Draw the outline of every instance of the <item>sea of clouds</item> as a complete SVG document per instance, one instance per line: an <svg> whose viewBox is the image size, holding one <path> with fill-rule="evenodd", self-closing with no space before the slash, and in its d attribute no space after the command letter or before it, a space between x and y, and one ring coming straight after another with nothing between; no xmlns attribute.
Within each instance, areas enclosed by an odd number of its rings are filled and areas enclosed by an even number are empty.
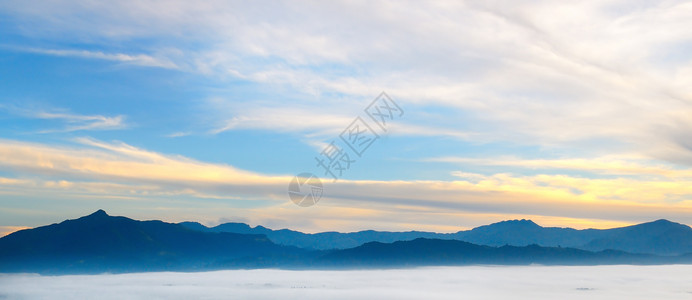
<svg viewBox="0 0 692 300"><path fill-rule="evenodd" d="M413 268L409 269L329 271L304 270L300 271L267 269L257 270L237 270L191 273L176 273L172 272L65 276L42 276L31 274L0 274L0 299L242 299L463 299L692 299L692 266L680 265L663 266L487 266Z"/></svg>

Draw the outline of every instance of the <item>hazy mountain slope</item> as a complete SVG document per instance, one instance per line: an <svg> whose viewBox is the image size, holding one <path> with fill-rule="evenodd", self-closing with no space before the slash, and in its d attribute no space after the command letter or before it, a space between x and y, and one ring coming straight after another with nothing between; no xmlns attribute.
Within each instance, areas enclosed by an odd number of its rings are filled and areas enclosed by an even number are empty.
<svg viewBox="0 0 692 300"><path fill-rule="evenodd" d="M0 271L39 271L44 273L69 271L82 272L106 272L169 270L189 270L210 268L236 264L243 264L255 258L273 257L277 262L281 258L299 255L305 251L295 248L276 245L262 235L248 235L229 233L210 233L187 229L181 225L166 223L159 221L138 221L122 217L108 216L104 211L100 210L91 215L46 226L16 232L0 239ZM273 263L270 259L266 263Z"/></svg>
<svg viewBox="0 0 692 300"><path fill-rule="evenodd" d="M478 227L468 231L461 231L452 235L456 239L484 245L499 246L508 245L519 246L523 246L535 244L543 246L548 246L579 247L598 237L602 236L601 230L590 229L582 230L578 230L570 228L542 227L529 220L511 220Z"/></svg>
<svg viewBox="0 0 692 300"><path fill-rule="evenodd" d="M653 253L661 255L674 255L692 252L692 230L689 226L664 220L657 220L657 221L619 228L604 231L604 235L585 244L582 248L590 250L611 249L617 249L630 252L647 253Z"/></svg>
<svg viewBox="0 0 692 300"><path fill-rule="evenodd" d="M195 222L183 222L178 224L194 230L199 230L209 232L227 232L247 234L261 234L265 235L272 241L277 244L294 246L302 248L323 250L332 249L342 249L356 247L368 242L376 241L383 242L391 242L403 240L411 240L422 237L431 238L453 238L447 235L429 232L410 231L408 232L385 232L370 230L349 233L329 232L325 232L312 234L286 229L274 230L261 226L252 227L243 223L226 223L213 227L209 228Z"/></svg>
<svg viewBox="0 0 692 300"><path fill-rule="evenodd" d="M388 243L371 242L355 248L334 251L322 257L326 264L368 267L395 266L465 265L470 264L493 264L508 265L519 264L523 265L530 264L587 265L606 264L643 264L668 263L674 261L669 258L660 257L652 255L634 254L618 251L610 251L594 252L572 248L550 247L544 247L533 245L520 247L512 246L495 247L478 245L462 241L451 240L427 239L422 238L411 241L403 241Z"/></svg>
<svg viewBox="0 0 692 300"><path fill-rule="evenodd" d="M279 244L311 249L343 249L356 247L369 242L377 242L388 243L396 241L407 241L421 238L461 240L481 245L498 246L508 245L517 246L537 245L551 247L569 247L597 251L612 249L636 253L644 253L662 255L674 255L692 252L692 229L688 226L664 220L619 228L599 230L595 229L578 230L570 228L542 227L529 220L510 220L477 227L471 230L454 233L440 233L413 231L405 232L384 232L370 230L350 233L328 232L309 234L286 229L274 230L262 226L252 227L242 223L226 223L209 229L198 223L185 222L181 224L191 229L214 232L228 232L250 234L264 234L272 241Z"/></svg>

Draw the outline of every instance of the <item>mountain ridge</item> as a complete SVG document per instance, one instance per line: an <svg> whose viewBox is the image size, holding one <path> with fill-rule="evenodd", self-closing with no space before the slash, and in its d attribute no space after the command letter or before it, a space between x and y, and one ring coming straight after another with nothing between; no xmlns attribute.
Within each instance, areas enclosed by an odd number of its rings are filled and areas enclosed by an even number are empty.
<svg viewBox="0 0 692 300"><path fill-rule="evenodd" d="M304 248L320 250L353 248L368 242L390 242L420 238L427 238L461 240L481 245L498 246L525 246L533 244L549 247L569 247L593 251L599 251L611 249L644 254L669 255L677 255L692 252L692 228L686 225L663 219L629 226L606 229L575 229L567 227L543 227L530 220L523 219L519 220L506 220L454 233L441 233L418 231L397 232L368 230L344 233L336 232L305 233L288 229L273 230L262 226L252 227L243 223L225 223L210 228L195 222L184 222L179 224L204 231L263 234L277 244L288 245Z"/></svg>
<svg viewBox="0 0 692 300"><path fill-rule="evenodd" d="M648 254L635 254L617 250L592 251L567 247L547 247L534 244L523 246L492 246L451 239L419 238L389 242L371 241L351 248L330 250L313 250L275 244L266 235L222 232L207 232L188 228L183 225L203 228L192 223L178 224L154 220L140 221L120 216L110 216L102 209L89 215L35 228L18 231L0 239L0 273L26 272L45 274L81 274L162 271L200 271L247 268L328 269L382 267L489 264L502 265L555 264L560 265L692 263L692 253L674 256L660 256ZM648 225L618 230L639 232L643 228L650 231L659 232L672 228L687 230L688 226L656 222L653 227ZM385 237L390 239L397 236L388 234L409 234L417 232L400 233L368 231L361 233L373 237ZM245 224L236 223L218 228L222 230L232 228L243 230L253 229ZM328 232L326 236L341 239L353 238L353 235ZM537 229L541 226L524 221L520 227ZM261 226L259 230L284 233L296 231L284 230L272 231ZM508 221L501 226L514 224Z"/></svg>
<svg viewBox="0 0 692 300"><path fill-rule="evenodd" d="M156 220L139 221L120 216L109 216L103 209L86 216L36 228L22 230L0 238L0 270L77 270L97 269L112 272L123 270L135 271L162 270L184 270L206 269L212 265L234 264L239 259L257 254L278 255L285 254L302 255L304 251L294 247L276 245L262 235L227 233L229 232L209 233L187 229L180 225Z"/></svg>

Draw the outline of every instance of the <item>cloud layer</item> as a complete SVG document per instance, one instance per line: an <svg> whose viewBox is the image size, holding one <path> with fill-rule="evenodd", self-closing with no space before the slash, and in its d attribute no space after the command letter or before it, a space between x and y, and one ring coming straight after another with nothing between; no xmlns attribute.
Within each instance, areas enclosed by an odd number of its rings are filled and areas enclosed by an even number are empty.
<svg viewBox="0 0 692 300"><path fill-rule="evenodd" d="M308 209L300 208L287 201L287 187L292 175L269 175L243 170L227 165L206 163L179 156L171 156L136 148L122 143L107 143L91 139L78 139L73 147L57 147L40 144L5 141L0 145L0 165L24 175L18 178L0 178L0 191L27 194L46 192L57 198L86 196L97 199L115 197L126 199L166 198L192 201L178 207L174 206L168 209L180 213L190 209L207 221L223 218L228 212L256 224L283 226L292 225L294 229L313 231L329 229L365 229L370 226L401 230L414 228L442 231L452 231L505 218L529 216L545 225L597 226L602 227L647 221L653 216L670 218L677 221L692 223L692 176L686 171L677 171L662 167L649 167L631 164L622 169L622 162L581 161L590 171L632 174L638 175L627 178L619 177L589 178L565 175L522 175L507 173L487 175L473 173L453 172L460 180L446 181L417 180L405 181L340 180L335 183L325 181L325 193L319 205ZM532 161L514 161L515 165L532 167L551 164ZM581 164L554 162L561 169L581 169ZM151 207L137 208L148 212ZM207 206L214 203L222 208Z"/></svg>
<svg viewBox="0 0 692 300"><path fill-rule="evenodd" d="M546 146L579 147L589 151L621 151L633 148L651 157L688 164L692 159L686 137L692 126L688 117L692 111L689 82L692 75L691 36L689 32L692 8L687 2L586 1L569 5L559 2L485 2L429 3L363 2L304 3L276 2L272 10L262 9L265 4L249 5L222 1L190 2L123 1L109 3L46 1L39 9L26 7L19 2L9 1L3 4L4 10L20 24L31 21L31 34L49 40L56 31L72 38L62 42L94 41L102 47L125 41L141 54L131 55L73 49L30 50L53 55L69 55L183 69L216 77L236 78L264 84L290 86L291 93L324 95L338 93L348 97L371 97L383 89L407 104L444 107L454 113L441 115L443 128L437 132L475 133L474 140L538 144ZM330 121L309 125L292 122L263 122L264 110L230 109L231 117L212 132L220 132L236 128L256 128L282 130L331 129ZM294 105L279 102L268 103L272 110L293 109L292 115L331 115L319 106ZM467 122L453 121L460 114L473 118Z"/></svg>
<svg viewBox="0 0 692 300"><path fill-rule="evenodd" d="M207 299L226 299L231 296L247 299L266 299L289 298L312 299L352 299L356 298L373 299L393 298L400 299L419 299L429 297L437 299L458 299L461 294L473 298L506 299L534 299L539 298L582 299L586 297L594 299L612 299L616 298L639 299L665 298L670 299L686 298L690 292L687 277L689 267L684 265L666 266L585 266L572 267L556 266L489 266L443 267L387 270L306 271L284 270L237 270L210 272L184 273L167 272L163 273L116 274L72 276L0 275L1 296L9 298L40 298L63 299L86 298L113 299L150 299L154 298L185 299L200 297Z"/></svg>

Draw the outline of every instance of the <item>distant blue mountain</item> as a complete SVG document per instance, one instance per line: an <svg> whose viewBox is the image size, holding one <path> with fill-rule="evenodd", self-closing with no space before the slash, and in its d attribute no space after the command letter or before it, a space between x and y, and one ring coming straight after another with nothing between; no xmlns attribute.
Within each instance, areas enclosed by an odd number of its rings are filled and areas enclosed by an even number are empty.
<svg viewBox="0 0 692 300"><path fill-rule="evenodd" d="M406 232L386 232L369 230L350 233L326 232L312 234L286 229L274 230L261 226L252 227L243 223L226 223L210 228L204 226L196 222L181 222L180 225L190 229L208 232L226 232L248 234L261 234L265 235L272 241L278 244L294 246L307 249L325 250L334 249L345 249L359 246L365 243L374 241L383 242L392 242L406 240L411 240L422 237L429 238L453 238L448 235L429 232L412 231Z"/></svg>
<svg viewBox="0 0 692 300"><path fill-rule="evenodd" d="M248 265L255 267L264 265L289 264L290 260L297 259L306 252L297 248L277 245L268 240L265 235L250 235L230 233L211 233L187 229L183 226L159 221L138 221L123 217L113 217L106 214L102 209L93 214L77 219L32 229L18 231L0 239L0 271L49 273L54 272L120 272L206 269Z"/></svg>
<svg viewBox="0 0 692 300"><path fill-rule="evenodd" d="M18 231L0 239L0 273L25 272L48 274L68 274L114 272L173 271L195 271L240 268L348 268L483 264L558 264L563 265L692 263L692 254L665 256L646 254L633 254L616 250L594 251L565 247L547 247L534 244L519 246L499 246L481 245L453 239L459 233L442 235L446 239L424 238L386 242L367 242L347 249L315 250L276 244L264 235L254 233L263 232L288 239L292 236L319 246L334 241L341 243L358 243L363 240L407 238L419 234L440 235L435 233L405 232L398 233L370 231L343 234L334 232L315 234L307 234L289 230L273 230L262 227L253 227L240 223L229 223L210 228L194 223L171 224L159 221L138 221L123 217L110 216L101 209L91 215L46 226ZM598 237L586 243L589 247L636 247L640 249L651 249L651 243L660 242L664 245L676 245L677 248L667 248L670 254L681 250L685 244L676 239L686 239L689 227L664 220L609 230L578 230L541 227L530 221L523 220L498 223L464 232L469 239L484 237L493 243L508 241L519 243L534 240L536 234L551 233L546 239L555 242L574 241L579 244L586 240L581 235L591 234ZM555 233L566 232L575 236L562 238ZM512 234L523 234L530 236L520 239ZM641 237L658 237L653 239L630 238L637 235ZM226 229L242 233L228 233Z"/></svg>
<svg viewBox="0 0 692 300"><path fill-rule="evenodd" d="M626 227L602 230L594 229L577 230L572 228L542 227L530 220L511 220L478 227L471 230L452 233L441 233L414 231L402 232L362 231L349 233L327 232L311 234L286 229L274 230L260 226L254 227L241 223L226 223L210 228L194 222L180 223L185 227L196 230L212 232L227 232L265 235L272 241L279 244L319 250L353 248L369 242L391 243L397 241L408 241L420 238L458 240L481 245L496 246L521 246L536 245L550 247L568 247L594 251L611 250L619 250L634 253L665 255L677 255L692 252L692 228L685 225L663 220Z"/></svg>
<svg viewBox="0 0 692 300"><path fill-rule="evenodd" d="M689 256L673 257L666 257L644 254L634 254L610 250L595 252L571 248L553 247L543 247L536 245L532 245L520 247L512 246L495 247L478 245L462 241L418 238L412 241L402 241L391 243L370 242L355 248L340 250L329 253L319 258L323 263L328 265L358 267L375 267L436 266L467 265L472 264L507 265L527 265L531 264L554 265L589 265L612 264L647 264L688 263L692 262Z"/></svg>
<svg viewBox="0 0 692 300"><path fill-rule="evenodd" d="M574 247L579 248L593 239L601 236L600 230L589 229L583 230L577 230L570 228L544 227L537 225L532 220L516 220L504 221L488 225L478 227L468 231L461 231L451 235L455 239L486 245L497 246L509 245L516 246L536 245L556 247L561 246ZM606 250L604 249L593 249L596 250Z"/></svg>
<svg viewBox="0 0 692 300"><path fill-rule="evenodd" d="M656 221L637 225L601 231L598 236L587 243L580 248L588 250L615 249L638 253L652 253L662 255L675 255L692 252L692 230L689 226L661 219Z"/></svg>

